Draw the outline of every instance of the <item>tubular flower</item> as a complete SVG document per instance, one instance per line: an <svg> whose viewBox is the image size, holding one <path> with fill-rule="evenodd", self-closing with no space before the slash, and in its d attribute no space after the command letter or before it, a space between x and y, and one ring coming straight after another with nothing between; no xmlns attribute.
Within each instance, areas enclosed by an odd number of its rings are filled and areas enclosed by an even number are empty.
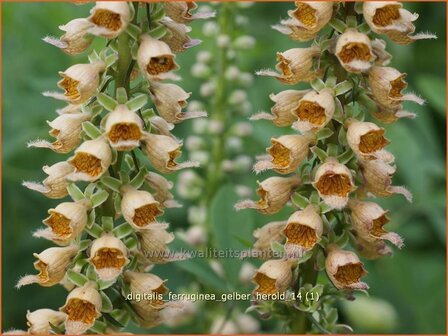
<svg viewBox="0 0 448 336"><path fill-rule="evenodd" d="M354 229L359 237L368 242L373 242L377 240L387 240L399 248L403 247L403 240L399 235L393 232L387 232L383 227L389 222L388 211L383 210L378 204L371 202L363 202L353 199L349 203L349 207L351 211L352 224Z"/></svg>
<svg viewBox="0 0 448 336"><path fill-rule="evenodd" d="M356 245L357 249L360 255L369 260L375 260L380 258L380 257L388 255L388 256L392 255L392 249L386 244L384 240L370 240L368 241L356 235L356 230L355 232L357 247Z"/></svg>
<svg viewBox="0 0 448 336"><path fill-rule="evenodd" d="M191 39L187 34L192 31L191 27L185 25L174 21L168 17L167 17L160 22L167 28L171 35L169 38L166 34L161 40L166 43L174 53L179 53L183 52L192 47L199 45L201 42L201 40L195 39Z"/></svg>
<svg viewBox="0 0 448 336"><path fill-rule="evenodd" d="M254 238L256 238L256 242L253 244L253 248L256 252L258 257L259 253L262 259L272 258L273 252L271 247L271 243L276 242L281 242L284 238L282 234L282 231L285 227L287 223L286 221L278 221L269 223L260 228L256 229L253 233Z"/></svg>
<svg viewBox="0 0 448 336"><path fill-rule="evenodd" d="M363 159L368 160L379 159L386 162L394 162L394 156L383 148L390 143L384 136L384 129L373 123L350 120L348 121L347 136L347 140L348 144L355 154Z"/></svg>
<svg viewBox="0 0 448 336"><path fill-rule="evenodd" d="M271 76L286 84L296 84L300 82L308 82L318 77L318 73L313 68L313 61L320 53L320 49L316 45L308 48L294 48L281 53L277 53L277 62L276 69L278 72L270 70L262 70L257 72L257 75L266 76Z"/></svg>
<svg viewBox="0 0 448 336"><path fill-rule="evenodd" d="M91 248L89 261L93 266L99 278L104 281L111 281L116 279L121 274L123 269L129 262L127 248L121 240L108 233L95 240L92 244Z"/></svg>
<svg viewBox="0 0 448 336"><path fill-rule="evenodd" d="M196 167L200 166L198 162L191 161L187 161L180 163L175 162L176 158L181 155L181 151L182 143L179 142L171 137L163 135L148 134L143 144L142 150L146 154L154 168L160 172L165 174L172 173L178 170L186 168Z"/></svg>
<svg viewBox="0 0 448 336"><path fill-rule="evenodd" d="M27 147L32 147L49 148L58 153L68 153L78 146L81 140L80 136L81 134L83 122L91 119L91 113L74 113L72 114L64 114L59 116L51 122L47 122L51 129L49 134L57 139L53 143L43 140L37 140L29 143Z"/></svg>
<svg viewBox="0 0 448 336"><path fill-rule="evenodd" d="M123 192L121 204L121 209L123 216L129 224L137 230L141 230L157 223L156 217L164 213L160 205L148 191L138 190L127 185L126 187L122 188Z"/></svg>
<svg viewBox="0 0 448 336"><path fill-rule="evenodd" d="M257 286L254 290L254 294L258 293L261 294L266 294L270 295L285 292L290 285L292 281L292 270L293 262L286 260L277 260L269 260L263 263L257 271L252 280L252 282Z"/></svg>
<svg viewBox="0 0 448 336"><path fill-rule="evenodd" d="M196 3L192 1L176 1L174 2L165 2L164 7L166 14L173 20L179 23L183 23L185 24L197 19L207 19L215 16L215 12L209 12L197 13L193 14L190 12L198 7Z"/></svg>
<svg viewBox="0 0 448 336"><path fill-rule="evenodd" d="M321 130L331 120L335 111L335 100L334 95L331 89L325 89L319 92L312 91L305 94L298 104L297 108L292 111L296 118L296 120L293 125L293 128L301 132Z"/></svg>
<svg viewBox="0 0 448 336"><path fill-rule="evenodd" d="M303 210L294 212L289 218L286 225L282 231L283 234L286 238L285 250L288 256L298 258L306 251L311 249L320 241L323 231L323 224L317 207L313 205L309 205Z"/></svg>
<svg viewBox="0 0 448 336"><path fill-rule="evenodd" d="M52 329L51 325L57 326L63 323L67 317L65 313L60 312L49 309L39 309L32 312L28 311L26 315L27 322L28 328L28 333L33 334L41 334L48 335Z"/></svg>
<svg viewBox="0 0 448 336"><path fill-rule="evenodd" d="M262 112L252 116L250 119L253 120L259 120L263 119L270 120L274 123L273 124L279 127L291 126L297 119L294 115L294 111L298 108L299 102L310 90L286 90L276 94L272 94L268 97L276 104L271 108L271 114Z"/></svg>
<svg viewBox="0 0 448 336"><path fill-rule="evenodd" d="M288 174L294 172L297 168L306 158L308 156L310 144L315 141L315 136L312 134L305 134L303 135L285 135L278 138L271 138L272 146L266 149L268 156L258 161L254 166L254 171L258 173L268 169L272 169L281 174Z"/></svg>
<svg viewBox="0 0 448 336"><path fill-rule="evenodd" d="M94 26L88 31L94 35L112 39L118 36L125 30L132 19L132 13L129 5L127 2L115 1L97 1L95 6L91 10L88 19Z"/></svg>
<svg viewBox="0 0 448 336"><path fill-rule="evenodd" d="M360 281L361 278L367 274L367 272L364 268L362 263L356 254L350 251L341 250L337 245L332 244L327 247L328 254L325 261L325 266L328 276L334 285L339 289L368 289L368 285L365 283Z"/></svg>
<svg viewBox="0 0 448 336"><path fill-rule="evenodd" d="M173 195L170 191L173 187L173 183L169 181L161 175L153 172L149 172L145 177L146 182L147 181L154 193L153 192L154 199L166 208L178 208L183 206L175 200Z"/></svg>
<svg viewBox="0 0 448 336"><path fill-rule="evenodd" d="M407 87L407 83L405 80L406 74L402 73L395 69L390 67L373 67L369 72L369 85L373 98L378 104L387 109L396 109L404 101L412 101L423 106L424 100L414 94L403 94L402 91Z"/></svg>
<svg viewBox="0 0 448 336"><path fill-rule="evenodd" d="M413 23L418 18L418 14L414 13L414 14L403 8L402 4L398 2L393 1L389 2L367 2L363 4L363 15L365 20L369 26L375 33L387 35L391 40L399 44L407 45L417 40L424 39L432 39L437 37L435 35L426 33L420 33L413 35L416 29Z"/></svg>
<svg viewBox="0 0 448 336"><path fill-rule="evenodd" d="M75 181L96 181L107 171L112 161L112 151L106 139L102 137L101 137L83 142L75 151L73 156L68 161L74 168L74 172L68 176L68 179Z"/></svg>
<svg viewBox="0 0 448 336"><path fill-rule="evenodd" d="M313 185L318 192L323 201L329 206L334 209L341 209L346 206L349 198L349 194L356 189L351 172L345 165L338 163L336 159L332 158L328 158L322 165L320 165L315 174Z"/></svg>
<svg viewBox="0 0 448 336"><path fill-rule="evenodd" d="M49 248L38 254L36 253L33 254L37 260L34 264L34 268L39 271L39 275L26 275L19 280L17 284L17 288L34 283L37 283L44 287L50 287L59 283L63 279L71 261L78 251L78 246L74 245L64 247L57 247Z"/></svg>
<svg viewBox="0 0 448 336"><path fill-rule="evenodd" d="M153 38L148 35L142 35L139 49L137 55L137 61L141 71L145 75L148 80L153 80L172 79L176 77L171 72L179 68L175 61L175 56L168 45L164 42Z"/></svg>
<svg viewBox="0 0 448 336"><path fill-rule="evenodd" d="M100 83L100 75L105 69L105 65L102 61L90 64L77 64L70 67L66 70L58 73L63 79L58 82L58 87L64 90L64 94L57 92L43 92L44 96L52 97L57 99L66 101L72 104L82 104L89 100L95 93Z"/></svg>
<svg viewBox="0 0 448 336"><path fill-rule="evenodd" d="M384 66L388 65L392 59L392 55L386 51L386 43L384 40L376 38L376 39L371 40L372 51L376 58L375 61L375 65Z"/></svg>
<svg viewBox="0 0 448 336"><path fill-rule="evenodd" d="M83 333L93 326L97 318L101 316L102 304L101 296L100 295L96 288L96 283L89 281L84 286L73 289L68 295L64 306L59 309L67 315L67 318L65 322L65 326L66 334L78 335Z"/></svg>
<svg viewBox="0 0 448 336"><path fill-rule="evenodd" d="M402 194L410 203L412 200L412 195L404 186L392 186L392 177L396 170L396 167L378 159L376 160L361 160L360 165L365 187L369 192L378 197L388 197L394 194Z"/></svg>
<svg viewBox="0 0 448 336"><path fill-rule="evenodd" d="M139 240L141 247L141 251L145 259L152 264L160 264L165 263L172 260L169 255L170 251L167 246L170 243L175 239L175 235L162 228L158 229L150 230L140 230L138 233Z"/></svg>
<svg viewBox="0 0 448 336"><path fill-rule="evenodd" d="M115 110L108 115L105 126L105 132L109 142L110 146L120 151L129 151L138 146L144 134L143 127L143 122L139 116L134 112L130 111L125 105L119 104Z"/></svg>
<svg viewBox="0 0 448 336"><path fill-rule="evenodd" d="M32 190L37 191L45 195L46 197L54 199L59 199L64 197L68 195L67 186L68 188L69 183L67 180L67 176L72 173L74 169L72 165L64 161L55 164L51 166L45 166L41 169L49 176L43 180L42 184L27 181L23 182L24 186Z"/></svg>
<svg viewBox="0 0 448 336"><path fill-rule="evenodd" d="M66 245L77 238L86 226L88 217L87 213L91 207L89 201L80 201L78 202L64 202L60 204L53 209L48 210L49 215L43 222L48 228L36 231L34 234L35 237L40 237L51 240L59 245Z"/></svg>
<svg viewBox="0 0 448 336"><path fill-rule="evenodd" d="M241 201L234 206L238 210L249 208L256 209L263 214L272 214L276 213L282 209L290 199L291 195L300 184L301 183L300 178L296 176L290 177L270 177L262 182L258 182L259 186L257 193L260 197L260 201L245 200Z"/></svg>
<svg viewBox="0 0 448 336"><path fill-rule="evenodd" d="M340 63L346 71L353 73L367 72L372 65L375 58L370 40L368 36L353 29L349 28L338 38L335 49L335 53Z"/></svg>
<svg viewBox="0 0 448 336"><path fill-rule="evenodd" d="M375 108L369 110L370 114L376 119L386 124L391 124L402 118L407 118L412 119L416 117L416 114L403 109L401 104L394 108L386 108L378 104L376 104Z"/></svg>
<svg viewBox="0 0 448 336"><path fill-rule="evenodd" d="M191 94L186 92L180 87L174 84L153 82L151 85L150 90L153 96L155 105L160 116L170 123L176 124L188 119L202 117L206 117L208 113L201 111L194 111L184 112L181 110L188 105L187 100Z"/></svg>
<svg viewBox="0 0 448 336"><path fill-rule="evenodd" d="M296 9L287 11L290 19L281 21L279 25L272 26L273 28L289 37L290 39L298 41L307 41L313 39L323 27L327 25L331 18L333 13L333 2L325 2L323 1L315 2L295 1Z"/></svg>

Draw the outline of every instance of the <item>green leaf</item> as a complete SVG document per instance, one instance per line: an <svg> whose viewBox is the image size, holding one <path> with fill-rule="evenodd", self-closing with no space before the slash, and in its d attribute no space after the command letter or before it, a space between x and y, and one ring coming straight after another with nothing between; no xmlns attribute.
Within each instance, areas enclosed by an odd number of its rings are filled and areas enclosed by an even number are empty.
<svg viewBox="0 0 448 336"><path fill-rule="evenodd" d="M349 147L346 151L337 157L339 163L343 164L347 164L354 156L354 154L353 152Z"/></svg>
<svg viewBox="0 0 448 336"><path fill-rule="evenodd" d="M129 110L133 111L133 112L137 111L146 105L148 100L148 96L145 94L141 94L129 100L126 104Z"/></svg>
<svg viewBox="0 0 448 336"><path fill-rule="evenodd" d="M69 281L73 283L75 285L79 287L82 287L85 283L89 281L89 280L86 276L71 269L69 269L66 274Z"/></svg>
<svg viewBox="0 0 448 336"><path fill-rule="evenodd" d="M345 81L338 83L335 87L335 95L337 96L342 95L352 90L353 86L351 82L347 81Z"/></svg>
<svg viewBox="0 0 448 336"><path fill-rule="evenodd" d="M310 198L309 199L312 204L316 204L316 205L320 203L320 197L317 191L313 191L311 194Z"/></svg>
<svg viewBox="0 0 448 336"><path fill-rule="evenodd" d="M134 232L134 229L128 223L124 223L116 227L112 230L113 233L118 239L122 239L128 236Z"/></svg>
<svg viewBox="0 0 448 336"><path fill-rule="evenodd" d="M101 311L107 313L111 312L113 309L113 305L111 301L107 295L102 291L100 291L101 299L102 303L102 307Z"/></svg>
<svg viewBox="0 0 448 336"><path fill-rule="evenodd" d="M97 275L95 269L92 264L89 264L86 269L86 275L88 279L93 281L97 281Z"/></svg>
<svg viewBox="0 0 448 336"><path fill-rule="evenodd" d="M95 223L95 224L91 225L93 226L89 228L85 228L85 231L90 235L95 238L99 238L102 234L103 233L103 229L99 225Z"/></svg>
<svg viewBox="0 0 448 336"><path fill-rule="evenodd" d="M110 176L103 176L100 180L102 184L112 190L118 193L120 192L120 190L122 183L121 181L117 179Z"/></svg>
<svg viewBox="0 0 448 336"><path fill-rule="evenodd" d="M325 84L320 78L316 78L310 82L311 87L316 91L318 91L318 92L325 88Z"/></svg>
<svg viewBox="0 0 448 336"><path fill-rule="evenodd" d="M350 15L351 16L347 16L346 21L347 27L354 28L358 27L357 26L357 21L356 16Z"/></svg>
<svg viewBox="0 0 448 336"><path fill-rule="evenodd" d="M88 56L89 62L92 63L100 62L101 60L98 54L94 49Z"/></svg>
<svg viewBox="0 0 448 336"><path fill-rule="evenodd" d="M322 201L319 205L321 213L324 214L332 210L333 208L327 204L323 202Z"/></svg>
<svg viewBox="0 0 448 336"><path fill-rule="evenodd" d="M84 193L85 197L90 198L92 195L96 187L96 183L89 183L89 185L85 188Z"/></svg>
<svg viewBox="0 0 448 336"><path fill-rule="evenodd" d="M105 60L106 66L107 67L109 68L110 67L118 60L118 55L117 53L113 53L109 55L108 55Z"/></svg>
<svg viewBox="0 0 448 336"><path fill-rule="evenodd" d="M149 108L151 109L146 109L142 111L142 116L145 122L148 123L152 117L156 116L156 114L153 108Z"/></svg>
<svg viewBox="0 0 448 336"><path fill-rule="evenodd" d="M128 311L127 311L123 309L114 309L110 314L110 316L124 327L128 325L129 322L131 317Z"/></svg>
<svg viewBox="0 0 448 336"><path fill-rule="evenodd" d="M67 188L67 190L71 198L75 201L79 201L85 198L85 196L81 190L79 189L75 183L71 183Z"/></svg>
<svg viewBox="0 0 448 336"><path fill-rule="evenodd" d="M337 82L337 77L335 76L329 76L326 81L325 84L326 87L330 87L331 88L335 86Z"/></svg>
<svg viewBox="0 0 448 336"><path fill-rule="evenodd" d="M333 135L333 131L328 128L324 128L320 130L319 130L316 135L318 140L323 140L328 138L332 136Z"/></svg>
<svg viewBox="0 0 448 336"><path fill-rule="evenodd" d="M328 144L327 149L327 153L329 157L336 157L338 155L338 151L339 151L338 145L334 144L330 143L332 144Z"/></svg>
<svg viewBox="0 0 448 336"><path fill-rule="evenodd" d="M129 169L129 170L133 170L135 167L135 166L132 156L129 154L125 154L124 159L125 162Z"/></svg>
<svg viewBox="0 0 448 336"><path fill-rule="evenodd" d="M135 188L138 189L140 188L145 180L145 176L146 176L148 172L146 168L144 167L142 168L141 168L137 175L131 180L130 185Z"/></svg>
<svg viewBox="0 0 448 336"><path fill-rule="evenodd" d="M114 226L114 222L112 217L107 216L103 216L101 220L102 222L102 227L105 232L109 232L113 231Z"/></svg>
<svg viewBox="0 0 448 336"><path fill-rule="evenodd" d="M164 18L165 17L165 13L164 6L160 6L160 4L158 3L153 3L152 6L156 8L152 8L151 16L151 20L157 22Z"/></svg>
<svg viewBox="0 0 448 336"><path fill-rule="evenodd" d="M141 33L141 29L137 25L130 23L132 24L129 24L127 29L126 31L133 39L138 41Z"/></svg>
<svg viewBox="0 0 448 336"><path fill-rule="evenodd" d="M121 214L121 198L119 194L117 193L116 192L113 196L114 208L117 214Z"/></svg>
<svg viewBox="0 0 448 336"><path fill-rule="evenodd" d="M369 34L371 31L370 26L365 22L361 23L363 24L358 25L357 30L361 33L365 34Z"/></svg>
<svg viewBox="0 0 448 336"><path fill-rule="evenodd" d="M82 240L79 245L79 251L83 251L87 249L90 245L92 241L93 240L87 239L83 240Z"/></svg>
<svg viewBox="0 0 448 336"><path fill-rule="evenodd" d="M118 87L116 91L116 99L119 104L125 104L127 102L128 98L127 93L125 88L121 87Z"/></svg>
<svg viewBox="0 0 448 336"><path fill-rule="evenodd" d="M90 121L86 121L82 123L82 128L85 133L90 139L94 139L98 138L102 134L100 130L94 125Z"/></svg>
<svg viewBox="0 0 448 336"><path fill-rule="evenodd" d="M155 39L160 39L167 33L167 29L163 25L159 25L153 29L149 31L149 35Z"/></svg>
<svg viewBox="0 0 448 336"><path fill-rule="evenodd" d="M109 193L107 191L103 190L101 190L93 195L91 199L92 205L94 208L99 206L105 202L108 198L109 197Z"/></svg>
<svg viewBox="0 0 448 336"><path fill-rule="evenodd" d="M339 19L335 18L333 18L329 23L331 27L340 33L344 33L347 28L347 26L344 22Z"/></svg>
<svg viewBox="0 0 448 336"><path fill-rule="evenodd" d="M311 147L311 151L318 157L321 162L324 162L326 159L328 155L327 154L325 151L318 147L314 146L315 147Z"/></svg>
<svg viewBox="0 0 448 336"><path fill-rule="evenodd" d="M346 131L344 127L341 127L338 136L338 141L340 145L345 146L347 145L347 140Z"/></svg>
<svg viewBox="0 0 448 336"><path fill-rule="evenodd" d="M129 270L133 271L137 268L138 264L138 260L137 256L134 256L131 260L127 267Z"/></svg>
<svg viewBox="0 0 448 336"><path fill-rule="evenodd" d="M114 284L115 284L116 280L107 281L99 280L97 281L99 289L102 290L106 289L110 287Z"/></svg>
<svg viewBox="0 0 448 336"><path fill-rule="evenodd" d="M116 100L104 93L100 93L97 95L97 99L100 104L107 110L110 111L114 111L116 108L118 104L118 103Z"/></svg>
<svg viewBox="0 0 448 336"><path fill-rule="evenodd" d="M137 248L138 246L138 242L136 238L131 236L132 237L128 237L124 242L126 246L129 250L133 250Z"/></svg>
<svg viewBox="0 0 448 336"><path fill-rule="evenodd" d="M63 327L55 326L53 323L49 322L48 322L54 334L59 335L65 334L64 328Z"/></svg>
<svg viewBox="0 0 448 336"><path fill-rule="evenodd" d="M95 210L91 210L88 215L87 228L91 228L95 221L95 219L96 215Z"/></svg>
<svg viewBox="0 0 448 336"><path fill-rule="evenodd" d="M92 334L92 332L98 334L106 334L107 326L107 324L106 323L99 320L96 320L94 324L89 330L89 331L93 331L88 333L88 334Z"/></svg>
<svg viewBox="0 0 448 336"><path fill-rule="evenodd" d="M310 201L304 196L297 192L293 194L291 198L292 203L298 207L298 208L303 209L307 207L310 203Z"/></svg>

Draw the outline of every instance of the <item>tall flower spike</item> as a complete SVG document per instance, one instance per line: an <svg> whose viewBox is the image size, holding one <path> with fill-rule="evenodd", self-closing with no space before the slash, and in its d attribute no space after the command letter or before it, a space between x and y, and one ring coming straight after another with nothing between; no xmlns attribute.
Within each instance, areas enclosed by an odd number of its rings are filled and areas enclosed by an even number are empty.
<svg viewBox="0 0 448 336"><path fill-rule="evenodd" d="M125 30L132 19L132 14L130 6L127 2L119 1L97 1L95 6L91 10L91 14L88 19L94 26L88 31L94 35L104 37L109 39L113 39L119 35Z"/></svg>
<svg viewBox="0 0 448 336"><path fill-rule="evenodd" d="M405 45L421 39L433 39L437 37L433 34L425 33L420 33L413 35L415 31L415 26L412 22L418 19L418 14L414 13L414 14L403 8L401 3L393 1L387 2L367 2L363 3L363 14L365 20L369 26L375 33L387 35L394 42Z"/></svg>
<svg viewBox="0 0 448 336"><path fill-rule="evenodd" d="M301 182L300 178L296 176L290 177L270 177L262 182L258 182L259 186L257 193L260 197L259 201L245 200L238 202L234 207L238 210L250 208L256 209L263 214L272 214L276 213L282 209L290 199L291 196L295 190L300 184Z"/></svg>
<svg viewBox="0 0 448 336"><path fill-rule="evenodd" d="M264 262L257 271L252 280L252 281L256 286L253 293L266 294L270 295L285 292L290 285L293 278L291 269L295 261L287 260L269 260Z"/></svg>
<svg viewBox="0 0 448 336"><path fill-rule="evenodd" d="M67 316L66 314L61 312L48 309L39 309L32 312L28 311L26 315L28 330L29 334L41 335L43 334L48 335L52 330L52 326L58 326L64 322Z"/></svg>
<svg viewBox="0 0 448 336"><path fill-rule="evenodd" d="M198 7L196 3L192 1L174 1L172 2L165 2L164 6L166 14L173 20L177 22L187 24L194 20L201 19L207 19L215 16L215 12L205 12L192 14L191 11L196 9Z"/></svg>
<svg viewBox="0 0 448 336"><path fill-rule="evenodd" d="M346 71L353 73L365 72L369 70L375 60L370 39L366 34L361 33L354 29L350 28L338 37L335 49L335 54Z"/></svg>

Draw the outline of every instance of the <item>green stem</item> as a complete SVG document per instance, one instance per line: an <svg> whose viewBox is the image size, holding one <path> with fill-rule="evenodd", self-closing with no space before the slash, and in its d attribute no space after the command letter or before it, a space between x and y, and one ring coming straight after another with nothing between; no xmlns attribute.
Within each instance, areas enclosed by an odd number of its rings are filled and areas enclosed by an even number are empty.
<svg viewBox="0 0 448 336"><path fill-rule="evenodd" d="M116 89L120 87L124 87L128 93L129 91L129 79L128 74L130 66L132 63L132 59L129 42L130 42L130 36L125 32L118 37L118 59L117 64L116 85Z"/></svg>

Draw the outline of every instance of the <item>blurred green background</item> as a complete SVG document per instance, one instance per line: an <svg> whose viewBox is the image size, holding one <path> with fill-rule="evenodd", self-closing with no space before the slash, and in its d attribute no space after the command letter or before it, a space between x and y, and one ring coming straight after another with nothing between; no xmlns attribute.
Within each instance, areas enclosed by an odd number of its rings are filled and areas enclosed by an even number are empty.
<svg viewBox="0 0 448 336"><path fill-rule="evenodd" d="M402 120L386 128L388 137L392 142L389 148L395 154L398 168L394 184L407 186L414 193L414 204L408 204L399 196L380 202L392 212L390 229L404 236L406 247L401 251L397 251L393 257L367 263L370 295L391 302L398 316L395 328L384 330L381 322L367 323L380 316L378 310L355 310L363 314L354 317L351 309L343 310L342 321L354 324L356 333L383 332L408 333L446 333L445 206L446 100L445 3L408 3L405 7L419 13L418 30L436 32L438 40L420 41L409 46L398 46L388 42L388 50L393 54L392 66L408 73L409 88L428 100L424 107L409 105L409 110L416 112L418 116L415 120ZM50 200L21 186L22 180L41 180L44 175L39 167L62 160L61 156L46 150L26 149L26 141L47 136L48 128L45 121L55 118L55 109L63 105L41 95L42 91L56 89L57 72L77 62L85 62L85 55L70 57L40 40L46 35L60 35L57 26L77 17L85 17L91 5L78 6L66 3L2 3L3 54L3 95L2 99L3 161L3 243L3 331L12 328L25 329L25 311L44 307L56 309L64 303L66 293L62 287L44 288L32 285L18 291L13 287L20 276L32 272L32 254L51 246L49 242L32 238L31 233L40 226L48 208L56 206L58 201ZM282 19L293 5L289 3L258 3L245 11L251 22L247 27L247 33L256 37L257 46L236 60L241 69L252 72L275 65L275 52L292 48L295 44L269 27ZM287 89L273 79L257 78L248 93L255 112L270 109L269 94ZM206 39L202 45L178 57L183 80L181 85L195 97L201 82L190 77L189 69L198 50L214 48L213 39ZM156 272L169 279L168 285L173 291L195 281L188 264L181 268L171 264L162 266ZM256 146L247 154L252 156L263 152L269 141L269 135L278 135L282 130L274 128L267 122L260 121L254 124ZM154 332L206 332L199 323L207 312L199 310L193 322L180 329L156 328ZM167 216L172 228L187 227L186 214L188 203L181 209L171 210ZM219 192L219 205L230 212L235 199L226 189ZM254 228L264 225L269 218L250 213ZM176 136L183 137L192 131L187 122L176 130ZM263 324L263 332L280 332L277 327L268 322ZM194 22L192 36L201 37L201 22ZM255 177L248 174L246 180L239 182L255 188ZM268 220L285 219L285 213L273 216ZM227 219L249 220L238 215ZM248 240L252 228L248 226L245 230Z"/></svg>

